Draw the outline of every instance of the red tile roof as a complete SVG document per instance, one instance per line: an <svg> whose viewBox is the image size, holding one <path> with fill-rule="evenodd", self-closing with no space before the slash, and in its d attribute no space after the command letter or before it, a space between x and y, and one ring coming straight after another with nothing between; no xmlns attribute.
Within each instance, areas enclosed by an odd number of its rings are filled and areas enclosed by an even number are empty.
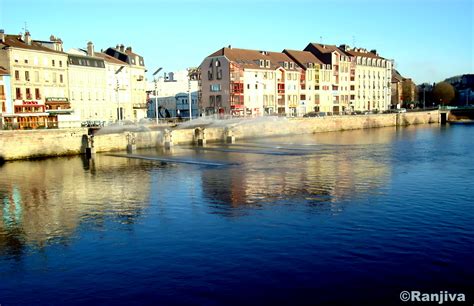
<svg viewBox="0 0 474 306"><path fill-rule="evenodd" d="M276 69L284 66L284 62L295 62L285 54L280 52L262 51L246 49L230 48L222 48L207 57L225 56L231 61L245 68L258 69ZM270 68L266 67L260 67L260 60L270 60ZM286 68L284 69L291 70L297 70L301 68L296 64L293 69Z"/></svg>
<svg viewBox="0 0 474 306"><path fill-rule="evenodd" d="M94 52L94 56L97 57L101 58L108 62L121 65L125 65L126 63L104 53L100 52Z"/></svg>
<svg viewBox="0 0 474 306"><path fill-rule="evenodd" d="M5 39L4 42L0 43L0 45L3 45L11 47L25 49L39 51L49 52L62 54L66 55L66 53L60 51L56 51L49 48L43 46L39 43L35 41L31 40L31 44L26 44L21 37L21 35L5 35Z"/></svg>

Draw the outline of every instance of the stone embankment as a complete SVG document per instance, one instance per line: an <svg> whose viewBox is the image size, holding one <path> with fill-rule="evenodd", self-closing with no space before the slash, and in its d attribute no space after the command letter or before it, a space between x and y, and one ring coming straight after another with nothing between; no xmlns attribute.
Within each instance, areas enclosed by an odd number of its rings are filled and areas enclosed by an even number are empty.
<svg viewBox="0 0 474 306"><path fill-rule="evenodd" d="M149 129L144 127L131 129L112 129L104 128L96 132L93 137L88 136L89 130L85 128L54 130L0 131L0 161L22 159L83 154L86 152L86 148L93 146L95 152L123 151L132 144L134 148L148 148L173 144L186 144L197 142L201 138L205 138L207 142L218 141L223 141L230 135L238 139L303 134L396 126L404 126L418 124L439 123L439 115L438 111L408 113L347 116L336 116L317 118L288 118L266 117L250 119L210 120L197 120L173 128Z"/></svg>

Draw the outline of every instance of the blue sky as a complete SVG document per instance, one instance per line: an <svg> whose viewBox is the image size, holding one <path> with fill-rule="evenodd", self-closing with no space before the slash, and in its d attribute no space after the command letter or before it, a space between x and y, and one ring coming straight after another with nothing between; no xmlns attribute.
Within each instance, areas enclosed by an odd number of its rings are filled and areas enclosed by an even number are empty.
<svg viewBox="0 0 474 306"><path fill-rule="evenodd" d="M263 50L280 51L284 49L302 49L310 42L320 42L331 44L347 44L377 50L381 56L395 60L397 69L405 76L413 78L415 82L436 82L457 74L474 73L474 0L334 0L293 1L263 0L218 1L214 0L156 1L146 0L124 1L74 0L70 1L36 0L0 0L0 26L9 34L17 34L23 31L25 21L33 39L48 39L52 33L63 40L65 49L81 47L85 48L88 41L93 41L97 50L121 43L132 46L134 51L144 56L149 76L158 67L163 67L166 72L199 65L205 56L224 46Z"/></svg>

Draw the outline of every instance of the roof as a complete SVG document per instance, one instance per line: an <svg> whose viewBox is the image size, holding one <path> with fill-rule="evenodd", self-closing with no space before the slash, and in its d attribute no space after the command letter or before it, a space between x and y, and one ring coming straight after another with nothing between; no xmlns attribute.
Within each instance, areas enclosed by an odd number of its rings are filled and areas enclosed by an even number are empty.
<svg viewBox="0 0 474 306"><path fill-rule="evenodd" d="M105 61L110 63L122 65L126 64L126 63L115 58L104 53L100 52L94 52L94 56L97 57L104 59Z"/></svg>
<svg viewBox="0 0 474 306"><path fill-rule="evenodd" d="M384 59L376 54L368 51L366 52L354 51L356 50L353 49L349 50L345 50L345 54L346 53L352 56L357 57L364 57L380 59Z"/></svg>
<svg viewBox="0 0 474 306"><path fill-rule="evenodd" d="M308 68L308 63L311 63L322 64L322 61L318 59L315 55L308 51L290 50L286 49L282 51L295 61L297 62L297 64L305 69Z"/></svg>
<svg viewBox="0 0 474 306"><path fill-rule="evenodd" d="M0 66L0 75L9 75L9 72L2 66Z"/></svg>
<svg viewBox="0 0 474 306"><path fill-rule="evenodd" d="M343 55L350 55L343 50L342 50L335 45L328 45L316 43L311 43L308 45L311 45L321 52L322 53L328 53L337 52Z"/></svg>
<svg viewBox="0 0 474 306"><path fill-rule="evenodd" d="M401 82L406 79L395 69L392 69L392 83L397 82Z"/></svg>
<svg viewBox="0 0 474 306"><path fill-rule="evenodd" d="M66 55L64 52L51 49L44 46L39 42L32 40L31 39L31 44L26 44L23 40L21 36L22 35L5 35L5 39L4 42L0 43L0 45L3 45L11 47L25 49L29 50L42 51L46 52L62 54Z"/></svg>
<svg viewBox="0 0 474 306"><path fill-rule="evenodd" d="M296 62L285 54L280 52L262 51L246 49L230 48L224 47L215 52L208 56L209 57L224 56L229 59L229 60L238 64L244 68L259 69L276 69L283 66L285 62ZM260 67L260 60L270 60L270 67ZM290 67L284 69L290 70L297 70L301 68L296 64L293 69L288 68Z"/></svg>

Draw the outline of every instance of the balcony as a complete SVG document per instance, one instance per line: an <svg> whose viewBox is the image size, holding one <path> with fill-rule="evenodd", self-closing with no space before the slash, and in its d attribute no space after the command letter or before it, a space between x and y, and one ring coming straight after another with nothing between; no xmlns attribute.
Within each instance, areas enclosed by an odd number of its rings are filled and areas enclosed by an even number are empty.
<svg viewBox="0 0 474 306"><path fill-rule="evenodd" d="M283 83L278 83L278 94L280 95L285 94L285 84Z"/></svg>

